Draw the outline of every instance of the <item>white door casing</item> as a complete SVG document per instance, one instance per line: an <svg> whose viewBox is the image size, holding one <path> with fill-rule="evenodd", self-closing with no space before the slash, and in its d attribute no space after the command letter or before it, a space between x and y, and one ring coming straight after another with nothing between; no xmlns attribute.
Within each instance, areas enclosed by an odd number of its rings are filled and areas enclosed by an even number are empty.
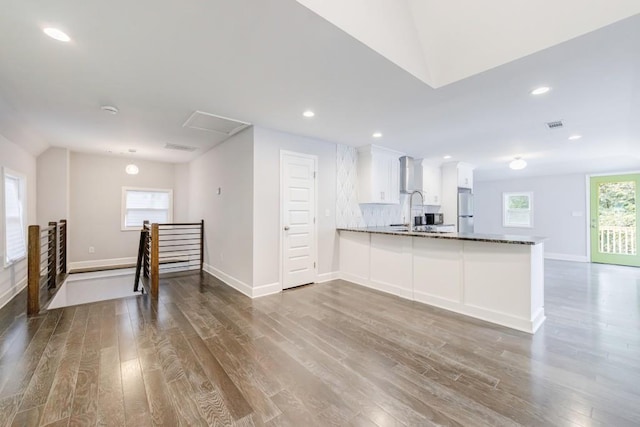
<svg viewBox="0 0 640 427"><path fill-rule="evenodd" d="M281 151L281 263L282 272L281 277L282 288L287 289L293 287L315 282L317 278L317 242L316 219L317 215L316 200L316 181L317 157L298 153Z"/></svg>

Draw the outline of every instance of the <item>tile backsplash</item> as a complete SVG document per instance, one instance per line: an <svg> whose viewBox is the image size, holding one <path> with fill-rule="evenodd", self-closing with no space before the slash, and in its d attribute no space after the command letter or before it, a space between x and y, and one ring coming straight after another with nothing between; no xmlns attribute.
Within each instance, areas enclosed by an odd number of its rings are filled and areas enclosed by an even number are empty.
<svg viewBox="0 0 640 427"><path fill-rule="evenodd" d="M357 196L357 160L358 156L356 148L345 145L337 144L337 187L336 210L336 223L337 227L383 226L396 223L403 223L408 211L408 195L400 195L400 205L364 204L359 204Z"/></svg>

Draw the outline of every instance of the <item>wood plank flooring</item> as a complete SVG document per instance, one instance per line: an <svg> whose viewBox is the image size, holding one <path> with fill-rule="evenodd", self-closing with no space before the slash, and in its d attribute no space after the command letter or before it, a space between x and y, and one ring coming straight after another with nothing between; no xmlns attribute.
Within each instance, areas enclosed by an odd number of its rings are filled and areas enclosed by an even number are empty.
<svg viewBox="0 0 640 427"><path fill-rule="evenodd" d="M208 275L190 274L161 280L161 296L155 303L147 295L54 310L27 319L24 292L0 311L0 426L140 426L155 425L178 426L234 425L243 426L343 426L504 425L615 426L640 425L640 268L546 261L546 322L535 337L339 281L299 288L252 301Z"/></svg>

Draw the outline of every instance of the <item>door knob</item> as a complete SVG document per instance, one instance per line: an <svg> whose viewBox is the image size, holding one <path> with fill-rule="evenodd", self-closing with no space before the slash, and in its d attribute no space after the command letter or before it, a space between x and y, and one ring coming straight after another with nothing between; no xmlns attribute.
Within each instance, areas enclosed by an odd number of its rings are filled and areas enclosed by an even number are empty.
<svg viewBox="0 0 640 427"><path fill-rule="evenodd" d="M291 228L288 226L284 226L284 230L287 231Z"/></svg>

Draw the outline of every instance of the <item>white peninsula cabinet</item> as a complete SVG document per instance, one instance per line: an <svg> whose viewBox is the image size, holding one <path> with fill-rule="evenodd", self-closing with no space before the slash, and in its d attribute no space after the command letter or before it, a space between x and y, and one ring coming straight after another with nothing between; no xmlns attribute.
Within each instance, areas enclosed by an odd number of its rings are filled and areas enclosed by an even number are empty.
<svg viewBox="0 0 640 427"><path fill-rule="evenodd" d="M373 145L358 148L358 202L364 204L400 204L399 178L399 173L400 169L399 160L403 153Z"/></svg>
<svg viewBox="0 0 640 427"><path fill-rule="evenodd" d="M382 227L340 229L340 278L361 285L525 332L534 333L545 320L544 307L544 239L536 237L446 233L404 232Z"/></svg>

